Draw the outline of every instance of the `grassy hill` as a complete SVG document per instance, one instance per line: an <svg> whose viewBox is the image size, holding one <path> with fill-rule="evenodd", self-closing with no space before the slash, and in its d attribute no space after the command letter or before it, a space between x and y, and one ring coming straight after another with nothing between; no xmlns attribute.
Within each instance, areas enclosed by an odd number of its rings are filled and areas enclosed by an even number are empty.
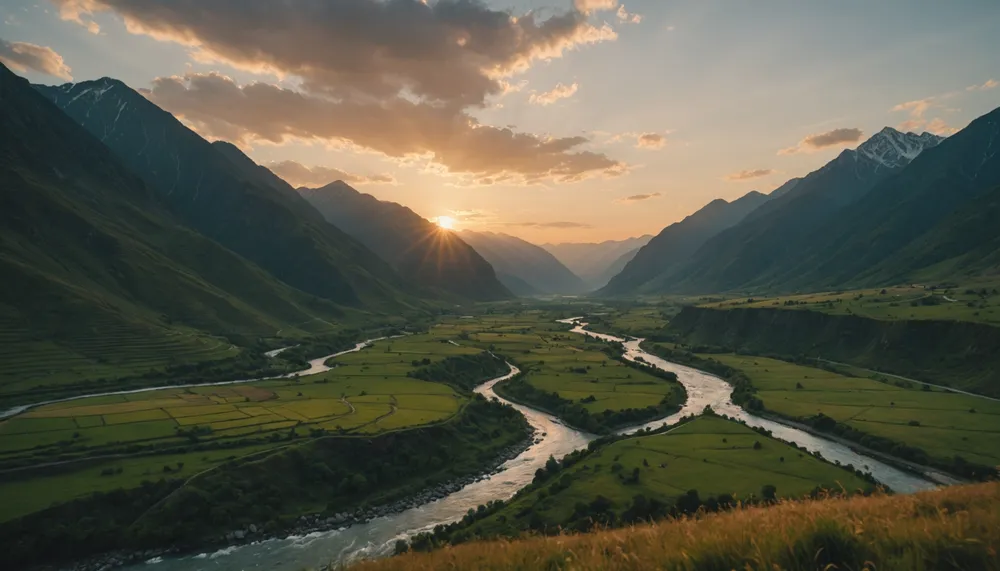
<svg viewBox="0 0 1000 571"><path fill-rule="evenodd" d="M355 240L327 222L305 200L261 182L175 118L120 81L107 79L53 87L39 86L35 88L108 147L125 166L138 175L182 223L259 266L279 280L303 292L342 305L390 310L405 308L417 302L405 294L410 289L388 265Z"/></svg>
<svg viewBox="0 0 1000 571"><path fill-rule="evenodd" d="M949 488L907 496L881 496L782 503L772 507L759 507L626 529L587 534L509 541L476 542L430 553L414 553L379 561L364 562L351 567L352 571L417 571L446 569L511 570L645 571L660 570L674 571L787 570L866 570L870 571L965 570L995 571L1000 568L1000 483Z"/></svg>
<svg viewBox="0 0 1000 571"><path fill-rule="evenodd" d="M0 268L4 281L0 297L0 394L4 400L42 399L73 384L83 391L86 382L147 374L168 367L244 358L234 343L246 347L281 330L289 336L342 330L361 313L291 287L254 264L182 224L169 207L103 145L13 73L0 66L0 187Z"/></svg>

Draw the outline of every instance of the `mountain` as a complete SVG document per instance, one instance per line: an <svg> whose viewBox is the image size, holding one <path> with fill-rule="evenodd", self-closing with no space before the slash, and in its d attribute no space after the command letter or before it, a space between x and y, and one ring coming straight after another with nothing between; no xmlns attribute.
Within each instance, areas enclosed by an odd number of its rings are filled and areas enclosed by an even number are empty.
<svg viewBox="0 0 1000 571"><path fill-rule="evenodd" d="M472 300L490 301L508 298L512 295L497 278L493 267L455 233L441 228L405 207L393 202L381 201L370 195L361 193L340 180L324 187L316 189L301 188L297 191L330 222L357 239L390 264L405 278L423 286L441 289Z"/></svg>
<svg viewBox="0 0 1000 571"><path fill-rule="evenodd" d="M710 238L735 225L770 199L768 195L753 191L730 203L721 199L714 200L700 210L680 221L667 227L638 252L619 274L612 278L609 284L600 291L601 295L624 295L656 289L658 279L679 267Z"/></svg>
<svg viewBox="0 0 1000 571"><path fill-rule="evenodd" d="M364 247L329 223L302 199L259 182L205 140L138 93L117 80L107 79L55 87L35 86L44 95L106 145L129 168L141 177L185 224L254 263L295 288L339 304L386 309L405 305L403 292L408 289L391 268Z"/></svg>
<svg viewBox="0 0 1000 571"><path fill-rule="evenodd" d="M810 287L838 284L877 284L901 281L918 274L952 280L958 272L973 273L996 270L997 250L989 248L1000 238L1000 219L997 215L997 188L1000 184L1000 108L973 121L969 126L916 157L898 174L882 182L864 197L844 210L817 231L798 264L790 265L780 277L792 287Z"/></svg>
<svg viewBox="0 0 1000 571"><path fill-rule="evenodd" d="M928 134L901 133L886 127L854 150L845 150L835 159L820 169L806 176L785 193L763 205L740 223L709 239L686 262L660 277L650 291L696 293L737 290L786 288L789 284L780 277L788 268L798 265L812 246L827 239L818 230L849 206L858 202L880 183L903 171L910 162L942 141L941 137Z"/></svg>
<svg viewBox="0 0 1000 571"><path fill-rule="evenodd" d="M498 233L466 231L461 231L460 236L487 260L492 264L501 282L517 295L524 296L543 294L578 294L586 291L586 287L582 280L562 264L551 254L540 247L513 236Z"/></svg>
<svg viewBox="0 0 1000 571"><path fill-rule="evenodd" d="M599 243L571 243L547 244L541 245L574 273L583 279L589 291L594 291L606 285L610 268L626 254L644 246L653 238L650 234L618 241L606 241Z"/></svg>
<svg viewBox="0 0 1000 571"><path fill-rule="evenodd" d="M39 401L41 388L128 372L143 374L166 365L235 356L239 352L230 342L273 335L280 329L303 333L326 320L339 321L352 312L288 286L254 264L182 224L157 194L120 162L112 152L19 77L0 64L0 268L4 285L0 290L0 387L4 397L30 390Z"/></svg>

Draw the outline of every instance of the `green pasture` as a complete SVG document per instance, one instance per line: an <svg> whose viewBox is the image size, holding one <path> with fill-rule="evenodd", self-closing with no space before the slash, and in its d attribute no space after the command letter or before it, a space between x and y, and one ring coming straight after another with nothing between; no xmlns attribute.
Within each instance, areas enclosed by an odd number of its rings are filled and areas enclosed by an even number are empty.
<svg viewBox="0 0 1000 571"><path fill-rule="evenodd" d="M861 431L923 449L932 456L943 458L961 456L967 460L986 465L1000 465L1000 402L945 391L941 389L925 390L916 385L911 388L894 384L894 378L884 382L870 378L851 377L816 368L797 365L777 360L750 356L713 354L700 357L716 360L744 372L758 390L757 394L767 409L788 417L803 418L821 413Z"/></svg>
<svg viewBox="0 0 1000 571"><path fill-rule="evenodd" d="M498 517L509 523L525 517L530 510L551 526L570 521L577 503L588 504L600 495L612 501L612 510L618 513L626 509L637 494L669 503L690 490L697 490L702 499L727 493L738 499L760 494L764 485L775 485L778 497L802 497L818 486L851 491L865 488L869 484L852 473L818 459L791 446L762 435L740 424L717 417L701 417L665 433L625 439L603 447L555 477L553 483L570 474L570 486L554 493L547 487L531 491L514 500L505 509L472 526L480 531L501 527ZM628 480L637 468L639 476L637 482Z"/></svg>

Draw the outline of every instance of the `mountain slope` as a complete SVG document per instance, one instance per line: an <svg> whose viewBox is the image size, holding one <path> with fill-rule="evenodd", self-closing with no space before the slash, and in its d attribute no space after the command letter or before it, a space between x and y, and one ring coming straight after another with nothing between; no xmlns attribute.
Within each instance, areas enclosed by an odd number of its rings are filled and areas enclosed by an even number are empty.
<svg viewBox="0 0 1000 571"><path fill-rule="evenodd" d="M101 141L152 188L187 225L255 263L293 287L337 303L362 306L394 307L404 286L393 271L361 245L331 225L302 200L255 182L208 142L121 82L105 78L97 81L36 88Z"/></svg>
<svg viewBox="0 0 1000 571"><path fill-rule="evenodd" d="M646 245L653 238L650 234L616 241L612 240L599 243L575 243L543 244L542 247L551 253L561 262L584 281L589 291L595 291L607 283L600 283L609 272L609 268L624 255Z"/></svg>
<svg viewBox="0 0 1000 571"><path fill-rule="evenodd" d="M103 145L18 77L0 64L0 268L5 286L0 289L0 386L5 397L25 391L41 394L39 387L131 373L142 374L164 366L231 357L239 353L229 340L211 334L243 339L274 335L275 331L318 319L338 320L345 313L335 305L293 289L227 249L180 224L153 193Z"/></svg>
<svg viewBox="0 0 1000 571"><path fill-rule="evenodd" d="M816 240L799 265L789 267L782 277L794 286L815 286L901 280L920 269L952 258L966 257L963 267L984 269L980 260L967 258L974 251L986 256L996 255L987 248L1000 234L1000 219L996 218L994 189L1000 184L1000 108L973 121L969 126L917 157L897 175L879 184L873 191L838 215L817 233L824 239Z"/></svg>
<svg viewBox="0 0 1000 571"><path fill-rule="evenodd" d="M625 267L600 293L604 295L625 295L655 289L658 284L654 281L682 264L709 239L726 229L735 225L771 198L766 195L753 191L730 203L721 199L714 200L700 210L680 221L667 227L641 249Z"/></svg>
<svg viewBox="0 0 1000 571"><path fill-rule="evenodd" d="M655 290L687 293L724 291L751 288L771 289L788 286L779 277L787 268L797 265L813 242L826 239L817 230L850 205L860 200L881 182L902 171L907 164L922 152L937 145L943 139L929 134L900 133L887 127L854 150L845 150L835 159L820 169L806 176L790 190L766 204L746 220L708 240L683 266L662 279Z"/></svg>
<svg viewBox="0 0 1000 571"><path fill-rule="evenodd" d="M502 282L512 291L518 295L524 296L540 294L579 294L586 290L585 284L575 275L547 251L540 247L510 235L488 232L477 232L465 230L459 234L463 239L492 264Z"/></svg>
<svg viewBox="0 0 1000 571"><path fill-rule="evenodd" d="M424 286L441 289L472 300L489 301L509 298L511 293L498 281L494 270L486 260L454 233L440 228L409 209L396 203L381 201L370 195L361 193L340 180L318 189L301 188L297 191L332 224L359 240L395 268L404 277Z"/></svg>

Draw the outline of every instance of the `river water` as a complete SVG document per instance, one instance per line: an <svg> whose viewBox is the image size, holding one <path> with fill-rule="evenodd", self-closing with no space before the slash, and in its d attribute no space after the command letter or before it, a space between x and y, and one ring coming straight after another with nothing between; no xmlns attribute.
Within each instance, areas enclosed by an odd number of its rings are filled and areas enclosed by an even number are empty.
<svg viewBox="0 0 1000 571"><path fill-rule="evenodd" d="M538 441L520 455L504 464L499 472L435 502L348 528L271 540L188 556L156 560L132 567L132 571L238 571L246 570L297 571L365 558L390 555L396 541L459 519L470 509L493 500L506 500L532 481L535 472L551 456L558 458L585 446L597 437L567 427L548 414L500 399L493 390L494 385L520 372L513 366L509 375L487 382L476 389L487 398L497 398L519 410L536 430ZM701 414L707 404L717 412L741 419L751 425L768 429L777 437L796 444L810 451L818 451L828 460L853 465L873 474L877 480L904 494L933 488L935 484L852 451L848 447L772 421L753 416L730 401L731 387L723 380L698 370L671 363L642 351L639 340L627 340L588 331L576 318L562 322L575 325L572 332L606 340L624 343L627 359L642 358L646 363L676 374L688 392L688 400L682 410L669 417L621 431L627 433L674 423L683 416Z"/></svg>

